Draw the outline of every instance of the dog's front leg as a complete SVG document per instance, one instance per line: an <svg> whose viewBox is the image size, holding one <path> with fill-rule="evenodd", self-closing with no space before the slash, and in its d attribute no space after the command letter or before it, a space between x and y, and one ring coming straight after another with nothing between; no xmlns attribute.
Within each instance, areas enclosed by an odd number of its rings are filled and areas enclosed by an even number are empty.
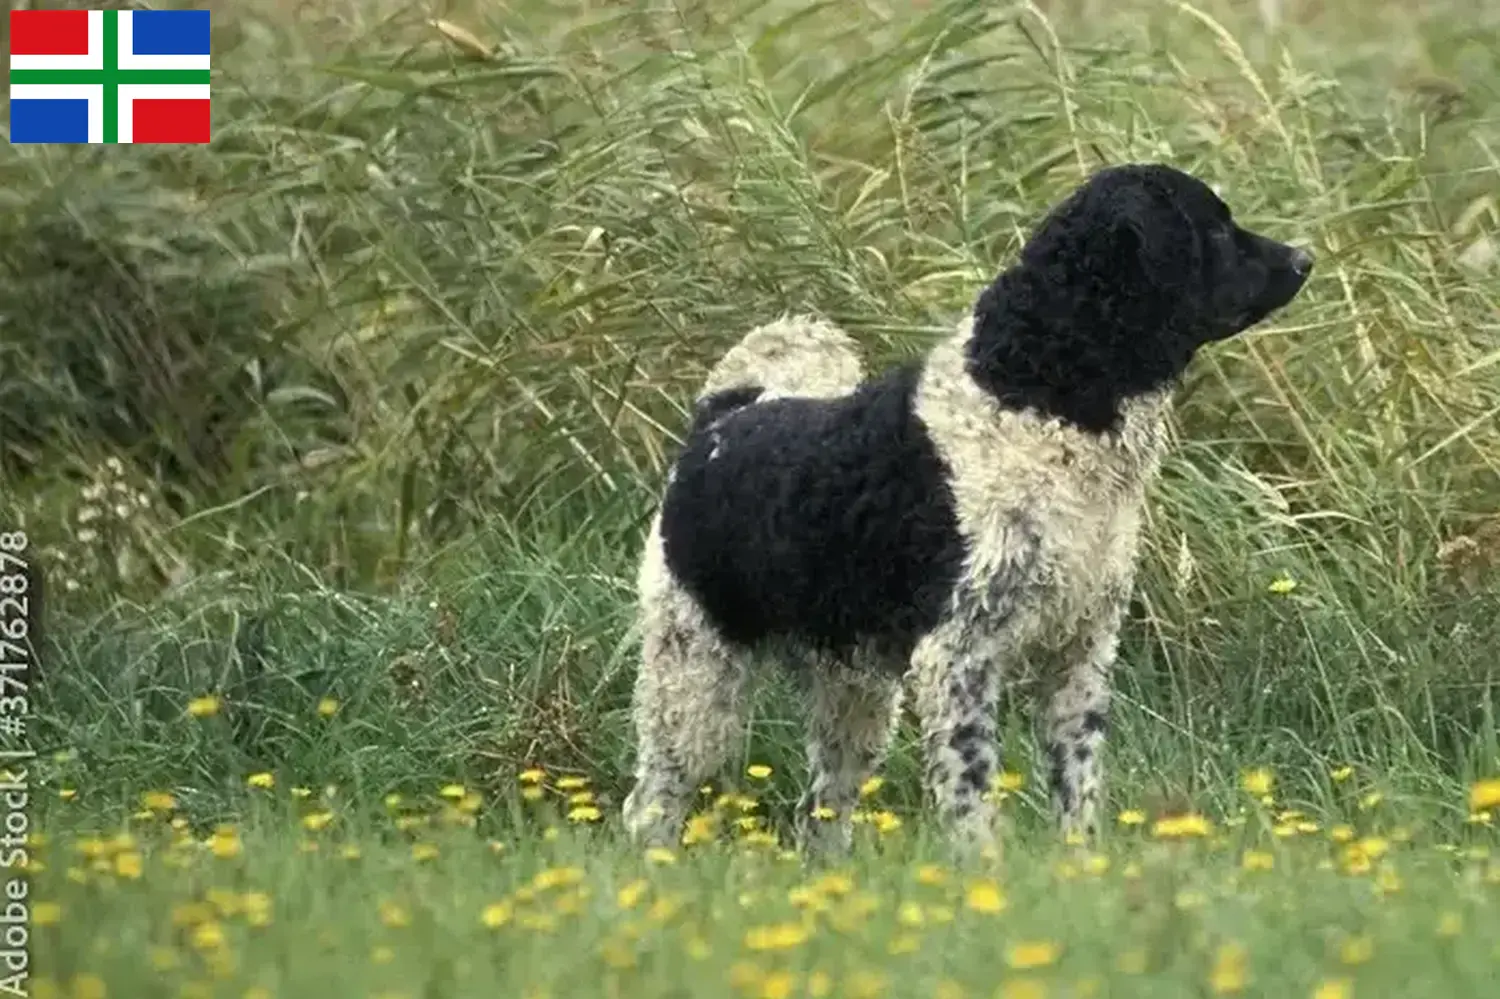
<svg viewBox="0 0 1500 999"><path fill-rule="evenodd" d="M912 655L912 670L921 725L927 787L943 825L963 853L977 852L994 842L994 810L987 794L998 766L999 750L995 715L1002 661L1008 644L990 635L976 634L971 623L951 618L919 641Z"/></svg>
<svg viewBox="0 0 1500 999"><path fill-rule="evenodd" d="M1060 671L1046 708L1044 742L1048 760L1049 783L1053 807L1064 834L1079 834L1092 838L1098 834L1098 812L1103 792L1101 754L1105 738L1112 684L1111 676L1117 653L1118 637L1126 599L1119 597L1108 600L1094 615L1084 621L1076 635L1065 646L1058 664Z"/></svg>

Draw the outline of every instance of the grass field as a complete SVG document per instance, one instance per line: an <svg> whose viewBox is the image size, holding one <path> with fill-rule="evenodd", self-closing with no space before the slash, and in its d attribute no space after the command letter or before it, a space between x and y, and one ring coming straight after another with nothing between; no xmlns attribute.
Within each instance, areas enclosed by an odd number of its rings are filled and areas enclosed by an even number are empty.
<svg viewBox="0 0 1500 999"><path fill-rule="evenodd" d="M0 153L0 532L23 529L45 584L46 616L28 696L28 858L30 930L29 994L76 997L819 996L1488 996L1500 967L1496 688L1500 622L1500 8L1474 0L918 2L512 0L411 5L253 0L215 10L215 143L206 149L20 149ZM921 351L1010 259L1035 218L1099 163L1164 158L1215 183L1246 225L1314 248L1319 268L1297 304L1256 332L1203 353L1179 393L1176 449L1157 488L1108 751L1110 828L1101 844L1059 843L1035 783L1026 686L1006 695L1003 853L969 869L953 867L923 820L909 724L868 803L848 862L804 866L785 833L803 773L796 705L778 679L762 692L741 767L707 792L688 844L644 857L620 841L617 810L630 781L631 573L652 500L704 365L751 325L786 310L820 312L858 335L873 363Z"/></svg>

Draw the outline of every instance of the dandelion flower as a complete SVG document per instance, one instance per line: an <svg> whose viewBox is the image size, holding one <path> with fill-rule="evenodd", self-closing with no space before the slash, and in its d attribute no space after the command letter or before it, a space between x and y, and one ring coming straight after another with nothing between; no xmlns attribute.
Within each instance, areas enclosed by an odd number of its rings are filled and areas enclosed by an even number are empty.
<svg viewBox="0 0 1500 999"><path fill-rule="evenodd" d="M760 999L789 999L794 993L796 985L796 978L791 972L782 970L765 975L760 984L758 995Z"/></svg>
<svg viewBox="0 0 1500 999"><path fill-rule="evenodd" d="M1253 850L1247 850L1242 854L1241 863L1242 868L1247 871L1268 871L1274 869L1274 855L1268 852Z"/></svg>
<svg viewBox="0 0 1500 999"><path fill-rule="evenodd" d="M1208 836L1212 829L1211 824L1203 816L1193 813L1183 815L1166 817L1157 820L1152 827L1152 835L1157 838L1166 839L1179 839Z"/></svg>
<svg viewBox="0 0 1500 999"><path fill-rule="evenodd" d="M439 796L444 799L450 801L458 801L464 798L467 792L465 787L461 784L455 783L451 783L445 785L439 789Z"/></svg>
<svg viewBox="0 0 1500 999"><path fill-rule="evenodd" d="M1244 990L1247 980L1247 957L1244 949L1240 944L1224 944L1218 948L1210 975L1209 982L1212 992L1217 995L1238 994Z"/></svg>
<svg viewBox="0 0 1500 999"><path fill-rule="evenodd" d="M579 805L570 809L567 815L568 821L576 823L586 823L597 822L602 819L602 813L600 809L591 805Z"/></svg>
<svg viewBox="0 0 1500 999"><path fill-rule="evenodd" d="M571 775L559 778L556 782L557 788L562 791L568 792L581 790L587 787L590 780L586 777Z"/></svg>
<svg viewBox="0 0 1500 999"><path fill-rule="evenodd" d="M762 951L785 950L796 948L808 940L811 934L808 926L802 923L787 922L773 925L754 927L747 931L744 941L745 948L752 951Z"/></svg>
<svg viewBox="0 0 1500 999"><path fill-rule="evenodd" d="M885 782L883 777L877 775L870 777L863 782L859 789L859 797L866 798L874 796L883 786Z"/></svg>
<svg viewBox="0 0 1500 999"><path fill-rule="evenodd" d="M966 893L965 904L970 910L985 914L998 914L1006 908L1007 902L999 886L992 881L980 881L970 885Z"/></svg>
<svg viewBox="0 0 1500 999"><path fill-rule="evenodd" d="M1337 783L1341 783L1348 780L1353 774L1353 767L1348 765L1343 765L1336 768L1330 772L1330 777L1333 782Z"/></svg>
<svg viewBox="0 0 1500 999"><path fill-rule="evenodd" d="M127 851L117 854L114 860L114 867L116 875L121 878L129 880L135 880L140 878L143 870L143 859L141 854L135 851Z"/></svg>
<svg viewBox="0 0 1500 999"><path fill-rule="evenodd" d="M1258 798L1268 796L1271 792L1274 781L1273 773L1267 768L1258 768L1244 772L1241 777L1241 785L1246 792Z"/></svg>
<svg viewBox="0 0 1500 999"><path fill-rule="evenodd" d="M1025 782L1025 776L1018 772L1007 770L1000 770L991 781L993 789L1009 793L1013 793L1023 789Z"/></svg>
<svg viewBox="0 0 1500 999"><path fill-rule="evenodd" d="M541 783L545 776L545 772L539 768L529 768L519 773L517 778L519 782L525 785L535 785Z"/></svg>
<svg viewBox="0 0 1500 999"><path fill-rule="evenodd" d="M65 802L73 801L77 794L76 789L68 787L59 788L58 795L59 799Z"/></svg>
<svg viewBox="0 0 1500 999"><path fill-rule="evenodd" d="M1125 826L1139 826L1145 823L1147 817L1143 811L1136 809L1127 809L1120 812L1117 818L1118 823Z"/></svg>
<svg viewBox="0 0 1500 999"><path fill-rule="evenodd" d="M340 702L332 697L323 697L317 702L316 711L319 716L326 719L331 717L339 710Z"/></svg>
<svg viewBox="0 0 1500 999"><path fill-rule="evenodd" d="M1489 778L1475 783L1471 786L1469 794L1469 808L1471 812L1482 812L1493 808L1500 807L1500 778Z"/></svg>
<svg viewBox="0 0 1500 999"><path fill-rule="evenodd" d="M771 777L773 772L770 766L763 764L753 764L747 767L746 773L751 779L760 780L765 780Z"/></svg>
<svg viewBox="0 0 1500 999"><path fill-rule="evenodd" d="M942 867L935 864L923 864L916 869L916 880L923 885L938 886L946 883L948 879L948 872Z"/></svg>
<svg viewBox="0 0 1500 999"><path fill-rule="evenodd" d="M502 901L487 905L481 912L480 921L486 928L493 929L499 928L510 922L513 916L513 907L510 903Z"/></svg>
<svg viewBox="0 0 1500 999"><path fill-rule="evenodd" d="M218 714L222 706L222 700L217 695L204 695L190 700L187 705L186 710L189 715L196 718L206 718Z"/></svg>
<svg viewBox="0 0 1500 999"><path fill-rule="evenodd" d="M1311 994L1312 999L1350 999L1353 993L1353 986L1351 980L1344 978L1324 980L1317 985Z"/></svg>
<svg viewBox="0 0 1500 999"><path fill-rule="evenodd" d="M262 789L270 789L274 787L275 781L274 773L268 772L258 772L250 775L245 779L248 787Z"/></svg>
<svg viewBox="0 0 1500 999"><path fill-rule="evenodd" d="M663 847L652 847L645 850L645 859L652 864L664 866L676 863L677 859L676 855L671 849Z"/></svg>
<svg viewBox="0 0 1500 999"><path fill-rule="evenodd" d="M1023 941L1010 946L1006 953L1006 962L1009 967L1016 970L1031 970L1050 966L1056 963L1061 953L1061 948L1057 943L1050 941Z"/></svg>
<svg viewBox="0 0 1500 999"><path fill-rule="evenodd" d="M1268 584L1267 588L1270 593L1280 596L1288 595L1297 588L1297 582L1288 575L1283 573Z"/></svg>
<svg viewBox="0 0 1500 999"><path fill-rule="evenodd" d="M232 825L223 824L218 826L208 838L206 844L211 853L219 859L233 859L241 854L243 846L237 831Z"/></svg>
<svg viewBox="0 0 1500 999"><path fill-rule="evenodd" d="M151 812L170 812L176 808L175 798L169 793L161 791L149 791L141 794L141 801L144 808Z"/></svg>

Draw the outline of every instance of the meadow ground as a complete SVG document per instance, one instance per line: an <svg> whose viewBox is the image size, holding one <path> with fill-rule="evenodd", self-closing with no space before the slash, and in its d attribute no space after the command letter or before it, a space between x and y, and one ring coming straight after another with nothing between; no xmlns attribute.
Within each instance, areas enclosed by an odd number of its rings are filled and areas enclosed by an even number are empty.
<svg viewBox="0 0 1500 999"><path fill-rule="evenodd" d="M996 996L1488 996L1500 967L1496 689L1500 599L1500 7L1463 0L881 2L515 0L507 4L249 1L215 7L215 144L207 149L18 149L0 152L0 531L25 530L47 605L27 698L28 857L3 856L29 885L31 994L42 996ZM865 804L855 856L809 867L787 849L787 817L803 777L795 703L778 680L762 692L740 769L706 792L688 844L644 857L620 841L617 811L628 785L631 575L652 500L703 365L751 325L786 310L816 310L855 333L876 363L922 350L1011 256L1033 220L1096 163L1164 158L1215 183L1248 226L1313 247L1319 268L1295 307L1252 334L1203 353L1179 393L1176 448L1157 489L1108 746L1110 828L1099 845L1057 842L1035 783L1025 683L1003 704L1005 850L979 866L954 869L922 818L910 724Z"/></svg>

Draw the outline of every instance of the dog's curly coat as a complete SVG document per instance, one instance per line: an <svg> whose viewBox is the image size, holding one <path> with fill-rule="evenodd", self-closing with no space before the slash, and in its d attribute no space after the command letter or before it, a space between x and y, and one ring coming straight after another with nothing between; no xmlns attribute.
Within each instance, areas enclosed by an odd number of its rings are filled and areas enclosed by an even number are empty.
<svg viewBox="0 0 1500 999"><path fill-rule="evenodd" d="M1101 170L1046 218L1013 265L982 293L971 317L921 361L864 382L854 343L837 328L810 320L785 320L755 329L711 373L648 538L638 579L644 654L634 700L639 749L635 786L625 804L626 823L636 837L658 843L676 839L696 786L720 766L739 737L750 656L768 647L800 662L808 691L811 786L799 813L836 816L804 829L842 847L860 785L878 767L896 723L904 673L913 677L930 793L956 837L973 846L993 837L986 792L997 767L995 708L1001 674L1025 659L1051 681L1043 728L1053 800L1065 830L1094 831L1100 794L1100 762L1118 630L1131 591L1144 498L1165 447L1169 392L1198 347L1244 330L1294 298L1312 266L1309 254L1238 228L1224 204L1200 181L1166 166L1134 165Z"/></svg>

